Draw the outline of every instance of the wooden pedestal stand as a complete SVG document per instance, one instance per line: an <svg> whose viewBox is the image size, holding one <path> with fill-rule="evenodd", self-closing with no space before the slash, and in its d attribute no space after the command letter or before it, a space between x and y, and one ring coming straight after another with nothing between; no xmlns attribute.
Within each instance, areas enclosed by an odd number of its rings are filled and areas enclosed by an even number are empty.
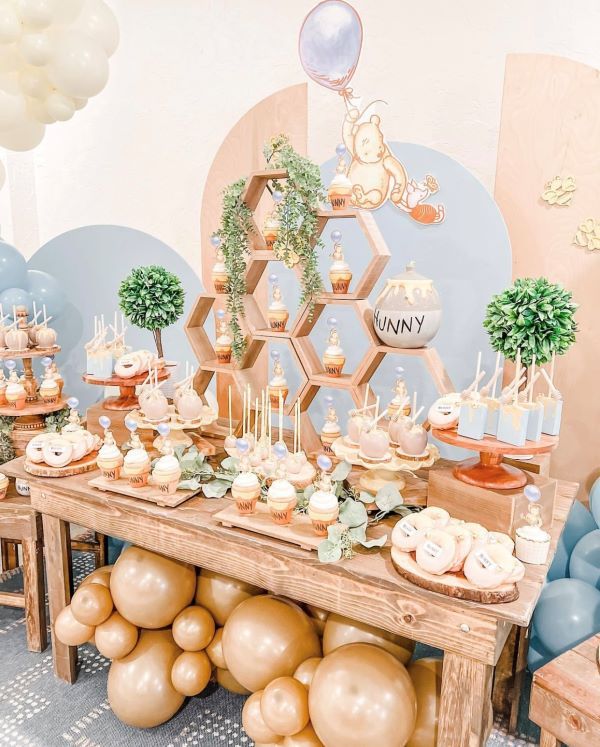
<svg viewBox="0 0 600 747"><path fill-rule="evenodd" d="M215 417L199 418L193 421L185 421L181 420L174 406L170 405L167 417L162 421L170 426L169 439L173 446L181 446L188 447L196 444L198 451L206 456L212 456L216 454L216 449L215 445L203 437L200 432L201 428L209 425L216 420L216 414L211 410ZM139 409L135 409L126 415L138 424L138 433L143 430L156 431L159 424L148 420ZM152 441L153 448L161 452L164 440L163 436L159 435ZM186 430L192 432L186 434Z"/></svg>
<svg viewBox="0 0 600 747"><path fill-rule="evenodd" d="M539 442L527 441L524 447L520 447L502 442L491 436L486 436L481 440L476 440L458 435L456 429L442 430L433 428L432 435L442 442L459 447L480 452L479 457L471 458L459 463L454 469L455 477L465 483L476 486L496 490L509 490L524 487L527 483L527 477L524 471L514 466L501 463L504 455L513 455L540 454L552 451L558 444L558 437L542 435Z"/></svg>
<svg viewBox="0 0 600 747"><path fill-rule="evenodd" d="M32 359L49 356L53 356L62 349L57 345L50 348L34 348L23 351L0 350L0 360L21 360L23 364L24 378L22 382L27 394L27 398L23 409L19 410L7 405L0 406L0 416L9 417L15 417L11 438L16 455L22 456L29 441L38 433L45 430L45 416L61 410L67 406L65 398L59 397L56 403L47 403L38 398L38 383L33 372Z"/></svg>
<svg viewBox="0 0 600 747"><path fill-rule="evenodd" d="M119 377L114 375L106 378L100 378L89 374L85 374L81 377L85 383L104 387L111 386L119 387L120 393L118 397L109 397L103 401L103 406L105 410L119 411L135 409L138 405L138 400L136 392L136 387L143 384L146 380L148 373L147 371L142 374L128 378ZM171 376L164 365L157 367L157 375L158 381L163 381Z"/></svg>

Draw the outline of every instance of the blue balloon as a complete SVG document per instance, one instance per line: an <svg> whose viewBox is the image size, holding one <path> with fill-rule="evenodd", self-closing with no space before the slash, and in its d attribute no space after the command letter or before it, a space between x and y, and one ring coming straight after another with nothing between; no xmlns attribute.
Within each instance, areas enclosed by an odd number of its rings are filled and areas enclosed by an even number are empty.
<svg viewBox="0 0 600 747"><path fill-rule="evenodd" d="M600 591L579 579L563 578L550 583L543 589L532 618L536 633L542 646L554 656L560 655L600 631Z"/></svg>
<svg viewBox="0 0 600 747"><path fill-rule="evenodd" d="M31 316L32 311L32 298L29 292L19 287L9 287L0 294L0 303L3 307L4 313L12 313L13 306L25 306Z"/></svg>
<svg viewBox="0 0 600 747"><path fill-rule="evenodd" d="M599 528L600 526L600 476L595 481L590 491L589 498L590 508L594 519Z"/></svg>
<svg viewBox="0 0 600 747"><path fill-rule="evenodd" d="M27 267L25 258L17 249L0 238L0 292L10 288L20 288L27 287Z"/></svg>
<svg viewBox="0 0 600 747"><path fill-rule="evenodd" d="M576 545L571 554L569 565L569 574L570 578L579 579L599 589L600 589L600 529L597 529L583 536Z"/></svg>
<svg viewBox="0 0 600 747"><path fill-rule="evenodd" d="M553 581L559 579L568 577L569 558L573 549L579 540L586 534L598 528L591 514L577 499L573 504L565 525L558 542L555 556L548 573L548 580Z"/></svg>
<svg viewBox="0 0 600 747"><path fill-rule="evenodd" d="M538 637L535 634L530 637L527 660L528 668L532 673L549 662L553 657L551 653L544 648L544 647L540 642Z"/></svg>
<svg viewBox="0 0 600 747"><path fill-rule="evenodd" d="M27 274L29 291L39 310L45 303L48 316L52 316L56 319L62 312L66 304L66 296L59 283L56 278L48 273L37 270L29 270Z"/></svg>

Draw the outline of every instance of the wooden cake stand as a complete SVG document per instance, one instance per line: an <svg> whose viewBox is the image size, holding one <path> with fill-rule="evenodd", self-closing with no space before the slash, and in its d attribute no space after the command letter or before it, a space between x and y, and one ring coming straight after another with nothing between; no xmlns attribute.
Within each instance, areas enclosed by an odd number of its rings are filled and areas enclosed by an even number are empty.
<svg viewBox="0 0 600 747"><path fill-rule="evenodd" d="M35 463L31 462L26 459L23 466L26 472L35 476L56 478L72 476L95 470L97 466L97 461L98 451L94 450L79 460L72 462L64 467L53 467L44 463Z"/></svg>
<svg viewBox="0 0 600 747"><path fill-rule="evenodd" d="M535 455L552 451L558 444L559 438L542 434L539 442L528 441L521 447L502 442L491 436L486 435L481 441L458 435L457 430L455 428L446 430L432 429L432 435L439 440L450 445L480 452L478 457L470 458L459 463L453 468L453 473L456 478L466 483L488 489L497 490L506 490L522 488L527 484L527 478L524 471L516 467L502 463L503 457L507 455Z"/></svg>
<svg viewBox="0 0 600 747"><path fill-rule="evenodd" d="M136 394L136 387L143 384L146 380L148 373L147 371L142 374L128 378L124 378L114 375L107 378L100 378L89 374L85 374L81 377L85 383L104 387L111 386L115 386L119 388L120 392L119 396L106 398L103 403L103 407L107 410L118 411L131 410L138 407L138 398ZM170 374L163 365L158 367L157 372L158 381L162 381L169 378Z"/></svg>
<svg viewBox="0 0 600 747"><path fill-rule="evenodd" d="M200 431L202 427L212 424L219 417L214 410L207 411L207 416L193 420L182 420L178 414L174 405L169 405L167 417L162 421L170 426L169 439L173 446L182 445L186 448L195 444L199 451L207 456L216 455L216 447L201 435ZM151 430L156 431L159 423L148 420L138 408L129 413L128 417L136 422L139 430ZM161 451L164 441L162 436L158 435L153 442L153 446L157 451ZM185 433L186 429L193 432L191 436Z"/></svg>

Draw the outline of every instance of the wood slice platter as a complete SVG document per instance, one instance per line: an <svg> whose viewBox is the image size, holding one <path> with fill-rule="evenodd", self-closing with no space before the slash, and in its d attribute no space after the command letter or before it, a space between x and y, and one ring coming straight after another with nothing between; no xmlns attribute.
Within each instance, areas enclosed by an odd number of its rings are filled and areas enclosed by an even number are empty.
<svg viewBox="0 0 600 747"><path fill-rule="evenodd" d="M71 463L61 468L51 466L44 463L33 463L25 459L23 466L26 472L35 476L56 478L73 476L87 472L96 469L96 463L98 451L92 451L82 459Z"/></svg>
<svg viewBox="0 0 600 747"><path fill-rule="evenodd" d="M65 400L61 398L54 404L43 402L41 399L36 401L26 401L25 405L21 410L7 405L0 406L0 416L16 417L19 418L31 415L44 415L59 411L67 407Z"/></svg>
<svg viewBox="0 0 600 747"><path fill-rule="evenodd" d="M164 507L176 507L196 495L200 492L200 487L196 490L177 490L172 494L161 493L155 485L149 485L137 488L131 487L126 479L112 480L108 480L100 476L89 481L89 485L102 491L111 492L154 503L159 506Z"/></svg>
<svg viewBox="0 0 600 747"><path fill-rule="evenodd" d="M392 546L391 557L395 570L404 578L419 587L457 599L467 600L484 604L495 604L512 602L519 597L519 592L516 584L505 584L491 590L480 589L474 586L466 579L462 573L447 573L441 576L437 576L424 571L417 563L413 553L403 552Z"/></svg>
<svg viewBox="0 0 600 747"><path fill-rule="evenodd" d="M4 349L0 350L0 360L21 359L21 360L25 359L49 356L53 356L60 352L62 348L58 345L47 348L30 348L20 351Z"/></svg>
<svg viewBox="0 0 600 747"><path fill-rule="evenodd" d="M292 517L292 523L288 525L278 525L272 520L268 506L263 502L256 502L256 513L249 515L240 515L233 500L230 506L214 514L213 518L225 526L238 528L277 539L299 546L303 549L310 551L316 551L319 544L327 537L317 536L314 532L310 518L305 513L294 513Z"/></svg>

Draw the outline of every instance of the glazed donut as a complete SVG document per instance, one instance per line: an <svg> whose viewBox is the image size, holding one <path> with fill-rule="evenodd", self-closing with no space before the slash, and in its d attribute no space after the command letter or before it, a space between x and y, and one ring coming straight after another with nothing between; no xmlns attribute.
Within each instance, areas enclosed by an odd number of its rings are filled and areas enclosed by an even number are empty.
<svg viewBox="0 0 600 747"><path fill-rule="evenodd" d="M450 520L450 514L445 509L434 506L428 506L420 512L421 516L425 515L429 517L434 521L433 526L436 528L441 528L447 526Z"/></svg>
<svg viewBox="0 0 600 747"><path fill-rule="evenodd" d="M412 513L404 517L395 524L391 537L392 545L398 549L405 552L414 551L417 547L419 541L426 530L434 528L434 523L432 518L421 513Z"/></svg>
<svg viewBox="0 0 600 747"><path fill-rule="evenodd" d="M473 522L468 522L463 525L472 535L475 543L487 540L488 530L480 524Z"/></svg>
<svg viewBox="0 0 600 747"><path fill-rule="evenodd" d="M443 528L443 531L455 537L457 542L456 553L453 566L451 567L450 572L457 572L462 569L465 559L471 550L473 545L473 538L471 533L460 524L449 524Z"/></svg>
<svg viewBox="0 0 600 747"><path fill-rule="evenodd" d="M481 547L474 547L464 561L463 572L468 581L478 588L485 589L493 589L507 582L514 570L514 558L504 546L498 543L491 543Z"/></svg>
<svg viewBox="0 0 600 747"><path fill-rule="evenodd" d="M68 434L67 439L72 445L73 449L72 457L72 461L78 461L84 457L88 452L87 441L82 431L79 431ZM77 436L74 434L80 434Z"/></svg>
<svg viewBox="0 0 600 747"><path fill-rule="evenodd" d="M457 552L457 542L456 538L442 529L437 529L434 528L426 530L421 537L417 546L416 553L416 563L425 571L435 575L442 575L448 571L454 565Z"/></svg>
<svg viewBox="0 0 600 747"><path fill-rule="evenodd" d="M435 401L429 409L427 419L433 427L440 429L448 429L454 427L458 422L462 400L460 393L452 393L443 396Z"/></svg>
<svg viewBox="0 0 600 747"><path fill-rule="evenodd" d="M53 435L48 433L44 433L33 437L28 443L25 450L26 456L29 461L33 463L40 463L44 461L43 448L45 442Z"/></svg>
<svg viewBox="0 0 600 747"><path fill-rule="evenodd" d="M500 532L491 531L488 533L487 542L491 543L496 542L506 547L512 554L515 548L515 544L511 537L508 534Z"/></svg>
<svg viewBox="0 0 600 747"><path fill-rule="evenodd" d="M65 466L71 462L73 457L73 444L63 436L58 436L53 434L51 438L45 440L43 446L43 458L46 463L51 466L60 468Z"/></svg>
<svg viewBox="0 0 600 747"><path fill-rule="evenodd" d="M514 556L513 561L514 564L512 572L506 582L512 583L516 583L522 580L525 574L525 567L523 563Z"/></svg>

